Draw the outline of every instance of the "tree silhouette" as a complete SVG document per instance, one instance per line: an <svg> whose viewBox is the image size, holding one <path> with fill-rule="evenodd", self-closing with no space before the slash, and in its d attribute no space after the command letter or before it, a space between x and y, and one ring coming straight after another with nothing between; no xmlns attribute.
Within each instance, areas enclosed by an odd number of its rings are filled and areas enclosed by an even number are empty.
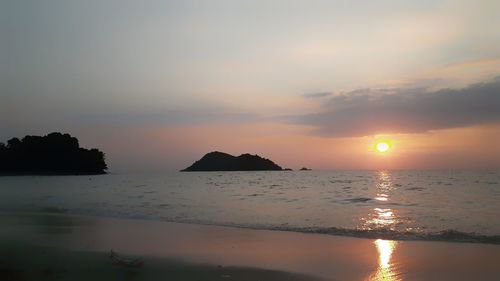
<svg viewBox="0 0 500 281"><path fill-rule="evenodd" d="M0 143L0 174L103 174L107 168L104 153L96 149L86 149L79 146L78 139L67 134L63 134L56 132L43 136L26 136L20 140L17 138L13 138L7 141L7 144Z"/></svg>

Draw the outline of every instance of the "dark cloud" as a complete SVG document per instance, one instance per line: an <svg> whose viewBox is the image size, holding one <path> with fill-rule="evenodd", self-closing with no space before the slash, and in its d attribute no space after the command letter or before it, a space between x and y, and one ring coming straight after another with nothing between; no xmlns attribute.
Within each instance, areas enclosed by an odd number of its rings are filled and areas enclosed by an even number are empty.
<svg viewBox="0 0 500 281"><path fill-rule="evenodd" d="M382 133L415 133L438 129L453 128L500 121L500 79L496 79L490 82L474 84L462 89L446 89L430 92L425 88L367 89L360 89L344 94L332 97L325 101L321 112L291 117L292 122L300 124L312 125L317 127L314 133L319 135L340 137L363 136Z"/></svg>
<svg viewBox="0 0 500 281"><path fill-rule="evenodd" d="M308 98L319 98L326 97L331 95L331 92L320 92L318 93L309 93L303 94L303 97Z"/></svg>

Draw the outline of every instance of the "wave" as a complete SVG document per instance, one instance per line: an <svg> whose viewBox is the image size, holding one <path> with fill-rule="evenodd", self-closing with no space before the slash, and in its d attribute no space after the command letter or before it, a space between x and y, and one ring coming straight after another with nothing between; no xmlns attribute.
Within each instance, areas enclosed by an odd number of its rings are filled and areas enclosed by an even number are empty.
<svg viewBox="0 0 500 281"><path fill-rule="evenodd" d="M375 239L410 241L437 241L463 243L475 243L500 245L500 235L488 235L471 232L464 232L453 229L449 229L433 232L409 231L403 231L383 229L353 229L337 227L300 227L285 225L272 225L250 224L211 222L192 219L173 219L161 218L162 221L170 222L196 224L218 226L243 228L260 230L283 231L303 233L318 234L341 236L360 238Z"/></svg>
<svg viewBox="0 0 500 281"><path fill-rule="evenodd" d="M453 229L448 229L434 232L412 231L403 231L384 229L355 229L336 227L305 227L291 226L287 224L279 225L253 224L246 224L227 222L212 222L194 219L174 219L162 217L160 221L171 222L207 225L228 227L232 227L261 230L283 231L303 233L318 234L341 236L360 238L375 239L410 241L435 241L465 243L475 243L500 245L500 235L488 235L471 232L464 232Z"/></svg>
<svg viewBox="0 0 500 281"><path fill-rule="evenodd" d="M354 237L358 238L381 239L389 240L418 241L438 241L449 242L472 243L495 244L500 246L500 235L487 235L470 232L464 232L452 229L443 230L429 233L412 231L401 231L381 229L374 230L370 229L353 229L333 227L302 227L274 226L262 227L245 225L225 224L225 226L229 226L245 228L262 229L280 231L287 231L305 233L323 234L330 235Z"/></svg>
<svg viewBox="0 0 500 281"><path fill-rule="evenodd" d="M104 215L95 213L91 214L87 212L71 212L67 209L52 207L47 207L37 211L37 213L52 213L70 215L70 214L81 215L88 215L102 217L108 217L162 221L167 222L183 223L207 225L232 227L263 230L284 231L304 233L320 234L372 239L399 240L406 241L433 241L492 244L500 245L500 235L488 235L471 232L464 232L453 229L448 229L434 232L412 231L406 230L406 231L387 229L356 229L337 227L305 227L293 226L286 224L278 225L256 224L245 224L229 222L208 221L204 220L173 217L150 216L115 214L110 214Z"/></svg>

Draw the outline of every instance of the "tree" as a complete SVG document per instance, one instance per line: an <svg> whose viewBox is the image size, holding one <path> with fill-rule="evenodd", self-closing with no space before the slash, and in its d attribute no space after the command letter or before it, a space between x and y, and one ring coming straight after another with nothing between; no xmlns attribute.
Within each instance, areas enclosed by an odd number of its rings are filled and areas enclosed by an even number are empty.
<svg viewBox="0 0 500 281"><path fill-rule="evenodd" d="M21 140L14 138L8 140L7 145L0 143L0 174L103 174L107 168L105 161L105 154L97 149L86 149L80 147L78 139L68 134L63 134L56 132L43 136L26 136Z"/></svg>

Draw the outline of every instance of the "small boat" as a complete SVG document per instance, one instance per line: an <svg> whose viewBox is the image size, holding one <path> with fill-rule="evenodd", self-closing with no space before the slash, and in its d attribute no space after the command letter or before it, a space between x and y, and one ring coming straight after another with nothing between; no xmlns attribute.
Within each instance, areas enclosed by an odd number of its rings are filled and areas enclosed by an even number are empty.
<svg viewBox="0 0 500 281"><path fill-rule="evenodd" d="M109 257L114 264L126 267L133 268L139 268L143 267L144 263L144 261L137 259L133 259L122 257L121 257L112 250L111 249Z"/></svg>

